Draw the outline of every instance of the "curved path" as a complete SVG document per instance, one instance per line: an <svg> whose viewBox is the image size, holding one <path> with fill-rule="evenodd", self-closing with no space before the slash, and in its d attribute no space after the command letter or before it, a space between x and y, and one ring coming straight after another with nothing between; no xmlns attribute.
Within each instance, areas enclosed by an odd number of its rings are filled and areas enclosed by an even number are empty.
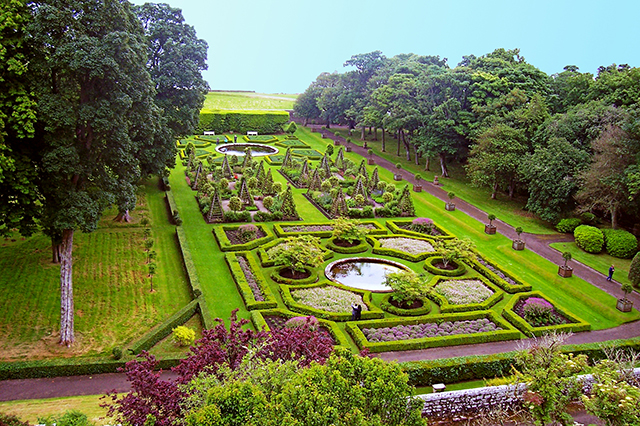
<svg viewBox="0 0 640 426"><path fill-rule="evenodd" d="M114 389L121 393L131 389L123 374L105 374L101 375L0 381L0 401L69 396L103 394ZM376 355L386 360L409 361L434 359L473 355L485 355L512 351L518 349L524 341L520 340L427 349L423 350L381 353ZM622 339L640 336L640 323L632 322L615 328L574 334L566 343L570 344L591 343L617 339ZM573 241L572 236L537 235L524 233L527 248L554 263L559 264L564 262L561 253L549 247L550 243ZM576 261L572 261L574 275L598 287L617 298L622 296L619 283L606 281L606 275ZM456 199L456 209L483 223L487 216L485 212L460 199ZM407 182L414 182L413 174L405 170L397 170L393 162L374 155L375 162L378 166L402 175ZM442 188L429 182L422 181L423 190L444 201L448 200L447 194ZM498 232L514 240L517 236L513 227L497 219ZM336 136L317 126L315 130L321 132L329 140L337 140L344 145L346 141L342 137ZM368 157L367 149L351 143L352 152ZM634 292L627 297L633 301L635 307L640 307L640 294ZM168 379L173 373L164 373Z"/></svg>

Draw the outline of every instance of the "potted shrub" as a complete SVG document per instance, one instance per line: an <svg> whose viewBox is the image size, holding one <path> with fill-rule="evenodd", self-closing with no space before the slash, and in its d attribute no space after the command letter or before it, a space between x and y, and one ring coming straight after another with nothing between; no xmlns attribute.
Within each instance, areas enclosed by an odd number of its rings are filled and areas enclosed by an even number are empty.
<svg viewBox="0 0 640 426"><path fill-rule="evenodd" d="M631 283L625 283L620 287L624 293L624 298L618 299L616 308L622 312L630 312L633 307L633 302L627 299L627 295L633 291L633 287Z"/></svg>
<svg viewBox="0 0 640 426"><path fill-rule="evenodd" d="M394 180L396 181L400 181L402 180L402 176L399 172L402 168L402 164L397 162L396 167L398 171L397 173L394 173Z"/></svg>
<svg viewBox="0 0 640 426"><path fill-rule="evenodd" d="M523 231L523 227L517 227L516 226L515 231L517 234L517 239L513 241L512 246L513 249L516 250L521 251L519 250L524 250L525 246L525 242L521 240L521 235Z"/></svg>
<svg viewBox="0 0 640 426"><path fill-rule="evenodd" d="M439 177L440 176L436 175L435 174L433 184L435 185L439 185Z"/></svg>
<svg viewBox="0 0 640 426"><path fill-rule="evenodd" d="M374 159L372 158L373 154L373 150L372 149L368 149L367 154L368 152L369 157L367 161L368 163L368 165L374 165L375 163Z"/></svg>
<svg viewBox="0 0 640 426"><path fill-rule="evenodd" d="M421 175L417 173L414 177L416 182L413 186L414 193L415 192L422 192L422 185L421 183L422 177Z"/></svg>
<svg viewBox="0 0 640 426"><path fill-rule="evenodd" d="M352 152L351 142L353 142L349 136L347 139L346 137L346 152Z"/></svg>
<svg viewBox="0 0 640 426"><path fill-rule="evenodd" d="M453 192L448 192L447 197L448 195L449 201L445 203L445 210L450 211L455 211L455 204L453 201L453 200L455 197L455 193Z"/></svg>
<svg viewBox="0 0 640 426"><path fill-rule="evenodd" d="M491 234L491 235L496 233L496 226L492 224L492 221L496 219L496 216L493 214L489 214L488 217L489 223L487 224L485 224L485 233L487 234Z"/></svg>
<svg viewBox="0 0 640 426"><path fill-rule="evenodd" d="M559 266L558 274L562 277L565 278L571 277L572 275L573 268L567 265L567 262L572 259L572 257L571 253L567 251L568 252L563 252L562 256L564 260L564 265Z"/></svg>

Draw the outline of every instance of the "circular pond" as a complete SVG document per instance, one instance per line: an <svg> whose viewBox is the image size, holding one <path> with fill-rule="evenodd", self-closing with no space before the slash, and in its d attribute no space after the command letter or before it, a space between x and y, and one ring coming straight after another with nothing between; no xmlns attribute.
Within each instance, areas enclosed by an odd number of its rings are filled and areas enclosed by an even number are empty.
<svg viewBox="0 0 640 426"><path fill-rule="evenodd" d="M228 155L243 156L245 155L245 149L249 148L253 157L256 157L270 155L278 153L279 151L278 149L269 145L258 144L240 143L232 143L218 146L215 148L217 152Z"/></svg>
<svg viewBox="0 0 640 426"><path fill-rule="evenodd" d="M338 260L329 264L325 269L325 275L330 280L350 287L377 292L386 292L391 291L391 288L384 284L385 278L387 273L399 272L403 270L409 270L406 266L396 262L375 258L348 258Z"/></svg>

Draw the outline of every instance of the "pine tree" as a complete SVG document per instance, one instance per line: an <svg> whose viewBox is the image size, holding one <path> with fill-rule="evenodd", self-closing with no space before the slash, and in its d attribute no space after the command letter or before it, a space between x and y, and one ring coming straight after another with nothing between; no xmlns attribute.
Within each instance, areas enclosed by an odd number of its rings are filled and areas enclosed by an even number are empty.
<svg viewBox="0 0 640 426"><path fill-rule="evenodd" d="M402 194L398 200L398 204L397 206L400 210L402 216L415 216L415 210L412 199L408 184L406 185L403 190Z"/></svg>
<svg viewBox="0 0 640 426"><path fill-rule="evenodd" d="M344 194L341 187L338 187L338 192L335 197L332 204L330 213L333 218L344 217L348 217L348 208Z"/></svg>
<svg viewBox="0 0 640 426"><path fill-rule="evenodd" d="M293 168L294 166L291 152L291 148L288 148L285 154L285 156L282 164L282 168L284 169Z"/></svg>
<svg viewBox="0 0 640 426"><path fill-rule="evenodd" d="M314 172L308 186L308 192L317 191L321 190L321 186L322 182L319 173L320 167L317 167L314 171Z"/></svg>
<svg viewBox="0 0 640 426"><path fill-rule="evenodd" d="M292 189L290 185L288 185L283 198L281 209L282 214L284 219L289 220L298 220L299 218L293 196Z"/></svg>
<svg viewBox="0 0 640 426"><path fill-rule="evenodd" d="M223 160L222 167L222 174L225 178L229 179L233 177L233 172L231 168L229 162L228 157L229 156L225 155Z"/></svg>
<svg viewBox="0 0 640 426"><path fill-rule="evenodd" d="M208 222L218 221L223 219L223 210L221 201L219 195L217 188L213 194L211 201L211 205L208 213L206 218Z"/></svg>
<svg viewBox="0 0 640 426"><path fill-rule="evenodd" d="M253 165L253 161L252 157L251 150L250 148L246 148L244 152L245 152L244 160L242 164L243 169L247 168L251 168Z"/></svg>
<svg viewBox="0 0 640 426"><path fill-rule="evenodd" d="M378 173L378 168L376 167L372 173L372 175L369 181L368 186L369 190L372 191L376 189L379 182L380 181Z"/></svg>

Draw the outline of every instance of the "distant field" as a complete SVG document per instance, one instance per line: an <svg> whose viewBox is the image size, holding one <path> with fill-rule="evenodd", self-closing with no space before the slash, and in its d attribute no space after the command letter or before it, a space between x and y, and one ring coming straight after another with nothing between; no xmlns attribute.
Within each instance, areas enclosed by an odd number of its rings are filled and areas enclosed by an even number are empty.
<svg viewBox="0 0 640 426"><path fill-rule="evenodd" d="M285 110L292 109L295 101L298 95L290 94L266 94L246 92L210 92L207 95L204 105L204 109L217 110L215 109L228 110Z"/></svg>

